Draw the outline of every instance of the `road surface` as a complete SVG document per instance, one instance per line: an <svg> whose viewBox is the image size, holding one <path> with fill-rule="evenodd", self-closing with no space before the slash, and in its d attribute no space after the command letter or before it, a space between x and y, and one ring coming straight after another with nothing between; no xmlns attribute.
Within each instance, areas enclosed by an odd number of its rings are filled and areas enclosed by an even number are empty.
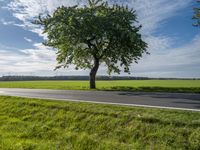
<svg viewBox="0 0 200 150"><path fill-rule="evenodd" d="M15 89L1 88L0 91L0 95L15 96L23 97L36 98L61 100L72 101L85 102L98 103L124 105L134 106L151 107L178 109L189 110L200 111L200 94L196 94L164 93L153 93L135 92L105 91L86 91L56 90L52 90L30 89Z"/></svg>

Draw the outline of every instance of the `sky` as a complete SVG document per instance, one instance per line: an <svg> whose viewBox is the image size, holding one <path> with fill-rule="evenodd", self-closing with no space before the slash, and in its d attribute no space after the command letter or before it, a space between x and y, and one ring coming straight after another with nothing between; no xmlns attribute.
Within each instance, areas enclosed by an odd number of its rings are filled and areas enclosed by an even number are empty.
<svg viewBox="0 0 200 150"><path fill-rule="evenodd" d="M151 55L144 55L138 64L131 64L131 76L154 77L169 77L192 78L200 78L200 28L191 26L195 22L192 20L193 12L193 7L199 5L193 0L130 0L109 0L109 4L117 3L123 5L127 5L136 10L139 22L143 25L141 32L143 38L148 44L148 50ZM54 71L56 64L56 50L49 47L45 47L42 43L46 37L42 32L41 27L31 23L40 14L51 14L60 6L72 6L78 3L78 4L82 5L86 4L86 0L0 0L0 76L9 75L36 75L40 76L69 75L88 75L90 70L75 70L73 65L67 68ZM102 64L97 75L106 75L107 68ZM121 75L129 75L122 72Z"/></svg>

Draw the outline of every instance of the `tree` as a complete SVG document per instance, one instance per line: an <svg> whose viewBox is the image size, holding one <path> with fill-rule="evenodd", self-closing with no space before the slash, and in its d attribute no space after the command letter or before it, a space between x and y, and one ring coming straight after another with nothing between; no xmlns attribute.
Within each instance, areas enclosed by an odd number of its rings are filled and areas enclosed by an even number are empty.
<svg viewBox="0 0 200 150"><path fill-rule="evenodd" d="M90 74L90 89L96 89L95 82L96 75L100 65L102 63L106 65L108 69L108 74L111 74L113 72L118 73L122 72L120 68L123 67L124 72L130 73L129 67L133 62L137 62L142 57L143 53L147 53L147 44L143 41L140 32L141 26L135 24L138 24L137 20L136 13L133 9L129 9L128 6L124 7L124 6L115 5L111 6L106 2L102 0L88 0L88 5L83 7L76 6L70 7L59 7L53 14L44 17L40 17L36 22L44 27L44 33L47 33L48 37L44 44L52 47L58 49L57 55L57 59L58 65L56 69L63 67L67 67L71 64L75 65L77 69L91 69Z"/></svg>
<svg viewBox="0 0 200 150"><path fill-rule="evenodd" d="M193 25L195 26L199 26L200 28L200 7L195 7L194 10L194 14L193 19L197 20L197 22ZM197 0L197 3L200 3L200 0Z"/></svg>

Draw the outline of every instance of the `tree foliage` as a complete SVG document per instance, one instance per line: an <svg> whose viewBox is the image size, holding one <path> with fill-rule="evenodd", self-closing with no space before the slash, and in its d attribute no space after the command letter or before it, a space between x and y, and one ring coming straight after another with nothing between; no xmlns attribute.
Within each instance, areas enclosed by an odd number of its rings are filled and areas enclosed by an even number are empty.
<svg viewBox="0 0 200 150"><path fill-rule="evenodd" d="M105 63L108 69L108 74L111 74L112 72L119 73L121 72L121 68L123 68L124 72L130 73L129 67L133 62L137 62L141 58L143 53L147 53L147 44L143 41L140 32L141 26L135 24L138 24L137 20L136 13L133 9L129 9L128 6L124 7L124 6L115 5L111 6L106 2L102 0L88 0L88 5L84 7L75 6L71 7L60 7L51 15L45 17L41 17L35 23L43 25L44 29L44 33L47 33L48 37L48 41L45 41L45 45L50 46L58 50L57 54L57 58L58 64L57 69L63 67L67 67L71 64L75 65L77 69L91 69L91 72L97 72L100 64Z"/></svg>
<svg viewBox="0 0 200 150"><path fill-rule="evenodd" d="M195 26L199 26L200 28L200 7L195 7L194 10L194 14L193 19L197 20L197 22L193 25ZM197 3L200 4L200 0L197 0Z"/></svg>

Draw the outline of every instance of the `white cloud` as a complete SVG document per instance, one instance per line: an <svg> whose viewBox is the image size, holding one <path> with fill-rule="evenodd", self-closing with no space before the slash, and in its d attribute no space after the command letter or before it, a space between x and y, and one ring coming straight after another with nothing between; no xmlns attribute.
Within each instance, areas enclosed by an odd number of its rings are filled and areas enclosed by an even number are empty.
<svg viewBox="0 0 200 150"><path fill-rule="evenodd" d="M165 35L154 36L154 33L171 17L177 14L179 10L184 8L189 5L192 0L175 0L171 1L167 0L151 0L153 1L145 0L112 0L112 2L116 2L126 4L131 7L137 10L138 18L139 22L143 25L142 32L144 36L145 41L149 44L149 50L151 54L143 58L138 65L134 65L132 68L133 76L135 71L137 74L135 75L150 76L180 76L180 72L184 73L184 69L189 70L192 68L187 68L187 66L198 64L200 64L197 56L199 56L198 45L200 37L198 37L190 43L178 48L170 48L173 43L174 39ZM33 32L35 32L44 37L46 36L42 34L42 29L37 26L32 24L31 21L35 19L39 14L51 13L58 7L62 5L67 6L75 5L78 2L84 4L86 0L61 0L57 1L53 0L13 0L9 5L9 9L13 11L13 15L17 18L23 22L23 24L17 24L20 26ZM35 44L35 49L23 50L20 52L24 54L23 57L15 55L10 55L7 53L3 53L3 55L8 55L10 59L6 62L13 62L15 57L17 62L20 57L23 63L16 63L15 64L11 70L19 67L21 71L30 70L34 71L43 70L52 70L56 64L55 59L56 54L52 54L52 49L44 47L40 44ZM105 74L105 68L100 70L100 74ZM72 66L69 70L73 73L70 74L75 74ZM200 75L198 71L194 76ZM186 68L181 69L181 66ZM194 75L186 73L189 75L192 76ZM33 67L29 67L30 64ZM83 70L81 73L85 73Z"/></svg>
<svg viewBox="0 0 200 150"><path fill-rule="evenodd" d="M125 1L117 0L110 0L111 4L116 2L120 4L127 5L131 8L133 8L137 10L138 18L141 23L142 23L143 27L143 33L148 34L148 35L154 31L167 19L175 14L179 10L187 6L192 0L175 0L171 1L167 0L155 0L151 1L147 0L123 0ZM14 11L14 16L20 20L24 22L24 26L30 29L33 29L37 27L31 23L30 20L34 20L40 14L45 14L50 13L50 14L58 7L63 5L66 6L72 6L77 4L78 3L81 5L86 4L87 0L61 0L57 1L53 0L14 0L9 4L9 8L13 11Z"/></svg>
<svg viewBox="0 0 200 150"><path fill-rule="evenodd" d="M4 25L11 25L15 23L14 21L7 21L4 19L0 19L0 23Z"/></svg>
<svg viewBox="0 0 200 150"><path fill-rule="evenodd" d="M14 12L13 15L18 19L24 23L22 24L17 24L15 25L20 26L33 32L35 32L39 34L40 36L44 36L42 33L42 29L37 25L35 25L31 22L38 18L39 15L42 14L52 13L56 8L63 5L67 6L71 5L70 6L77 4L78 1L79 3L79 0L61 0L57 1L53 0L13 0L8 6L8 8Z"/></svg>
<svg viewBox="0 0 200 150"><path fill-rule="evenodd" d="M11 75L9 74L16 75L20 74L27 75L34 75L32 74L41 75L58 75L75 74L86 73L86 71L75 71L73 66L69 66L71 67L65 70L63 69L58 72L59 71L53 71L56 66L56 51L52 50L51 48L47 47L40 43L35 43L33 49L28 49L20 50L12 52L7 50L0 49L0 61L1 75Z"/></svg>
<svg viewBox="0 0 200 150"><path fill-rule="evenodd" d="M1 73L6 72L27 72L41 70L52 70L52 69L55 65L55 52L47 48L36 44L35 49L30 49L20 50L16 52L10 52L7 50L0 50L0 61Z"/></svg>
<svg viewBox="0 0 200 150"><path fill-rule="evenodd" d="M170 37L160 36L153 36L149 35L148 37L145 37L145 41L148 43L148 48L150 51L151 52L155 52L159 53L166 49L170 48L171 44L173 43L173 39L169 38Z"/></svg>
<svg viewBox="0 0 200 150"><path fill-rule="evenodd" d="M0 49L7 50L17 50L15 51L20 50L18 48L14 47L7 46L1 43L0 44Z"/></svg>
<svg viewBox="0 0 200 150"><path fill-rule="evenodd" d="M164 51L159 53L155 51L152 52L152 55L146 57L142 60L141 60L139 64L134 66L132 69L139 73L139 75L148 76L157 76L157 77L161 76L170 77L168 76L175 77L181 76L184 77L199 77L200 73L200 69L199 68L200 64L200 60L199 58L200 54L199 47L200 40L200 36L197 36L189 43L183 46L177 48L173 48L169 50L168 49L164 49Z"/></svg>
<svg viewBox="0 0 200 150"><path fill-rule="evenodd" d="M139 64L133 66L132 69L133 75L137 76L160 77L199 77L200 72L199 68L200 64L200 58L199 60L200 53L199 49L200 37L197 36L193 41L181 47L168 50L168 52L166 48L164 52L159 53L155 50L151 55L145 56L143 60L141 60ZM12 75L20 74L29 75L33 73L40 75L87 75L88 71L81 70L77 72L72 65L70 68L63 69L59 71L54 72L53 70L56 65L56 52L50 48L46 47L40 43L34 44L34 49L30 49L20 50L16 53L12 53L7 50L0 50L0 62L1 74L7 74L12 71ZM106 75L106 66L101 66L98 75ZM127 74L122 73L123 76Z"/></svg>
<svg viewBox="0 0 200 150"><path fill-rule="evenodd" d="M33 43L32 39L25 37L24 38L26 41L31 43L32 41Z"/></svg>
<svg viewBox="0 0 200 150"><path fill-rule="evenodd" d="M179 12L178 11L186 7L193 0L175 0L171 1L167 0L134 0L136 1L129 0L129 3L137 10L139 21L142 23L143 27L143 33L147 34L151 34L153 32L163 24L166 20L175 15Z"/></svg>

